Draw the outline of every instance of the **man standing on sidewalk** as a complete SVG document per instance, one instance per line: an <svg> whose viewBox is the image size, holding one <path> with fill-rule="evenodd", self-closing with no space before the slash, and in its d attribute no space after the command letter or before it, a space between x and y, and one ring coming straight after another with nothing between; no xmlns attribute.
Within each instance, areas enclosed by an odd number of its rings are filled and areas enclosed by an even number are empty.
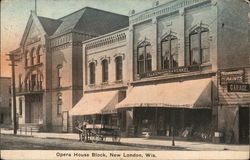
<svg viewBox="0 0 250 160"><path fill-rule="evenodd" d="M83 135L82 137L83 131L82 133L83 127L83 125L81 121L80 123L77 119L75 122L75 128L76 128L79 135L79 141L82 141Z"/></svg>

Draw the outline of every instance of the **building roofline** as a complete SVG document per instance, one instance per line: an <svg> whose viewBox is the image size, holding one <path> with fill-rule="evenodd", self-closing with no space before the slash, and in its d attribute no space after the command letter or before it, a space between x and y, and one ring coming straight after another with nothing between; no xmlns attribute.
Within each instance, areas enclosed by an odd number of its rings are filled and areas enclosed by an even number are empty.
<svg viewBox="0 0 250 160"><path fill-rule="evenodd" d="M86 7L80 9L71 13L69 13L69 14L59 18L56 20L59 20L71 15L85 9L91 9L100 11L108 13L110 13L114 14L129 17L127 15L123 15L121 14L108 11L96 8L86 6Z"/></svg>
<svg viewBox="0 0 250 160"><path fill-rule="evenodd" d="M146 9L133 14L128 17L131 17L136 16L144 12L150 11L151 10L155 8L156 7L152 7L147 9ZM174 2L177 0L170 0L172 1L162 3L162 4L155 6L158 7L163 6Z"/></svg>
<svg viewBox="0 0 250 160"><path fill-rule="evenodd" d="M126 27L112 32L110 32L106 34L93 38L90 39L82 42L82 44L86 44L93 41L103 38L109 36L113 34L115 34L119 32L124 31L129 29L129 27Z"/></svg>
<svg viewBox="0 0 250 160"><path fill-rule="evenodd" d="M38 18L44 18L56 21L60 20L59 19L55 19L47 17L37 15Z"/></svg>

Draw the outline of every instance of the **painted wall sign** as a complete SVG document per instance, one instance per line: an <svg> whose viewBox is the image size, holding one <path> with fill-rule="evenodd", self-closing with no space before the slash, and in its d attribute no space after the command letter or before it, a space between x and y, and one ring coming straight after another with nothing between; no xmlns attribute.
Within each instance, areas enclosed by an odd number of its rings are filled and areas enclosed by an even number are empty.
<svg viewBox="0 0 250 160"><path fill-rule="evenodd" d="M144 78L153 77L160 76L166 74L173 74L184 73L198 71L200 70L200 66L198 65L194 65L196 66L191 66L174 68L161 70L154 71L140 74L140 78Z"/></svg>
<svg viewBox="0 0 250 160"><path fill-rule="evenodd" d="M227 88L228 90L228 92L250 92L250 84L228 84Z"/></svg>
<svg viewBox="0 0 250 160"><path fill-rule="evenodd" d="M239 70L233 71L221 71L220 74L220 83L221 85L225 85L231 83L243 83L244 81L244 74L245 74L243 69Z"/></svg>

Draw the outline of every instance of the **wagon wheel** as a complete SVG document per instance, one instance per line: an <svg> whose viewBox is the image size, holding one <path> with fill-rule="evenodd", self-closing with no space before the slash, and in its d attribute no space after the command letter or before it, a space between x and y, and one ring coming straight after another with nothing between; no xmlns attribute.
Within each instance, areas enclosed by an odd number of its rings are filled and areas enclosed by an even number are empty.
<svg viewBox="0 0 250 160"><path fill-rule="evenodd" d="M99 141L99 137L96 131L97 130L91 130L90 135L90 139L92 143L97 143Z"/></svg>
<svg viewBox="0 0 250 160"><path fill-rule="evenodd" d="M97 134L95 133L91 133L90 138L91 142L95 144L96 143L97 143L99 139Z"/></svg>
<svg viewBox="0 0 250 160"><path fill-rule="evenodd" d="M102 136L101 139L102 141L106 141L106 136Z"/></svg>
<svg viewBox="0 0 250 160"><path fill-rule="evenodd" d="M112 135L112 141L118 143L120 142L121 136L120 131L114 131L114 133Z"/></svg>

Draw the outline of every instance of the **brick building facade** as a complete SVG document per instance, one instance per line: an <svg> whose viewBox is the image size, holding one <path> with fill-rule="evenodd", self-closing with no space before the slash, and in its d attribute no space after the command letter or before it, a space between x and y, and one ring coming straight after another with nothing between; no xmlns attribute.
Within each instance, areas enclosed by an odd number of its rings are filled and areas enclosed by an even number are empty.
<svg viewBox="0 0 250 160"><path fill-rule="evenodd" d="M20 126L38 125L40 130L49 131L54 131L59 132L63 131L67 132L68 112L78 101L83 96L83 70L82 66L83 62L82 47L81 42L94 37L128 26L128 18L125 16L104 11L87 7L58 19L52 19L38 16L32 11L24 32L19 48L10 53L20 55L20 60L17 64L16 71L17 105L17 111L19 115L19 122ZM18 109L22 107L22 111Z"/></svg>
<svg viewBox="0 0 250 160"><path fill-rule="evenodd" d="M21 68L17 75L17 85L19 74L24 75L20 84L25 87L25 92L20 92L18 98L29 99L23 102L37 106L42 106L40 111L36 108L42 117L28 121L21 118L21 123L38 123L51 127L56 131L72 131L73 122L77 119L99 122L104 121L109 125L119 125L124 136L142 136L147 132L154 136L169 136L173 133L177 136L187 137L191 136L204 140L217 142L224 141L231 143L250 142L246 135L249 130L249 117L250 93L229 92L227 86L232 83L249 84L250 51L249 40L249 5L244 1L185 0L183 1L172 1L159 5L155 2L153 8L137 13L131 12L129 17L113 14L112 21L105 20L100 22L96 17L97 12L108 14L107 12L86 8L56 20L40 17L32 13L25 32L24 37L28 37L28 30L32 30L32 21L38 28L43 29L46 36L39 38L30 38L31 43L26 42L29 38L23 38L19 52L25 58L26 48L32 53L44 53L38 58L28 58L20 63ZM37 61L39 59L45 63L23 67L26 62ZM99 28L93 24L97 21L107 26ZM41 50L32 51L35 46L41 46ZM82 18L90 23L80 23ZM36 37L36 31L32 31L32 37ZM240 80L230 81L232 77ZM83 16L88 11L92 14ZM77 15L80 20L75 23ZM35 93L37 98L33 98Z"/></svg>

